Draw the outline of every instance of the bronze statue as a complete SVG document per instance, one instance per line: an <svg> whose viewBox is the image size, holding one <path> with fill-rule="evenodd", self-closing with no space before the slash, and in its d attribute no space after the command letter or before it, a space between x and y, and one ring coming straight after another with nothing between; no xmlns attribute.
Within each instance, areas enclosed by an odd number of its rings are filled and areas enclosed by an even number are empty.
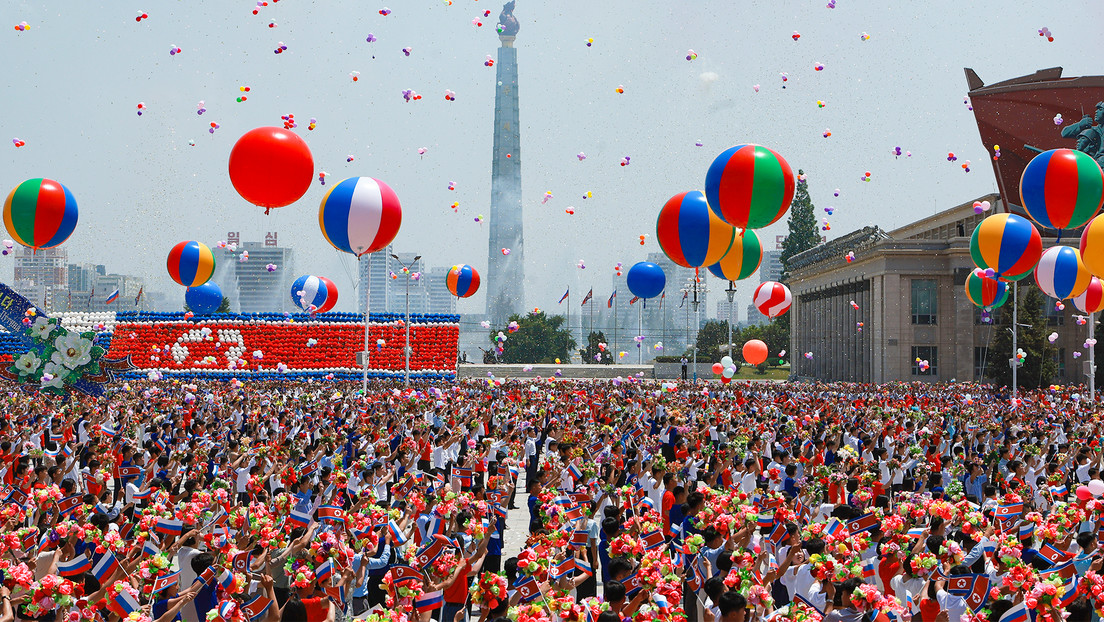
<svg viewBox="0 0 1104 622"><path fill-rule="evenodd" d="M1094 118L1085 115L1081 120L1066 127L1061 130L1061 137L1078 140L1075 149L1088 154L1099 162L1104 161L1104 102L1097 102Z"/></svg>
<svg viewBox="0 0 1104 622"><path fill-rule="evenodd" d="M520 28L519 22L513 14L516 2L515 0L511 0L504 5L502 12L499 14L497 30L499 34L505 36L516 36Z"/></svg>

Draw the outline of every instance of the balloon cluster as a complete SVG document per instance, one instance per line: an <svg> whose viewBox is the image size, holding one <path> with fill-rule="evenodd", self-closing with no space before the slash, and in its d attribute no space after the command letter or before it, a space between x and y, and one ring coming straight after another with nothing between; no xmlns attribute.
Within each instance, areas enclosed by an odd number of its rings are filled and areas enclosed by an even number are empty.
<svg viewBox="0 0 1104 622"><path fill-rule="evenodd" d="M377 38L373 33L369 33L366 38L366 42L371 43L377 42Z"/></svg>
<svg viewBox="0 0 1104 622"><path fill-rule="evenodd" d="M927 372L930 367L929 361L920 359L918 356L915 360L915 362L920 372Z"/></svg>
<svg viewBox="0 0 1104 622"><path fill-rule="evenodd" d="M378 11L381 16L387 16L391 14L391 10L390 9L385 7L386 8L381 9Z"/></svg>
<svg viewBox="0 0 1104 622"><path fill-rule="evenodd" d="M26 145L26 142L18 138L13 138L12 141L13 145L17 148L22 147Z"/></svg>
<svg viewBox="0 0 1104 622"><path fill-rule="evenodd" d="M250 92L251 87L242 85L244 86L239 86L239 92L244 93ZM243 95L239 95L241 96L237 96L236 101L240 103L247 101L247 96Z"/></svg>
<svg viewBox="0 0 1104 622"><path fill-rule="evenodd" d="M172 56L182 53L182 49L178 47L175 44L170 46L169 54Z"/></svg>
<svg viewBox="0 0 1104 622"><path fill-rule="evenodd" d="M1064 121L1062 117L1061 113L1057 113L1053 119L1054 124L1059 126L1063 124Z"/></svg>
<svg viewBox="0 0 1104 622"><path fill-rule="evenodd" d="M847 263L851 263L855 260L855 256L854 251L849 251L845 257Z"/></svg>
<svg viewBox="0 0 1104 622"><path fill-rule="evenodd" d="M5 239L3 242L3 249L0 254L6 256L14 252L14 244L12 240Z"/></svg>
<svg viewBox="0 0 1104 622"><path fill-rule="evenodd" d="M622 270L623 266L622 262L617 262L614 268L615 276L619 276L618 277L622 276Z"/></svg>
<svg viewBox="0 0 1104 622"><path fill-rule="evenodd" d="M621 159L620 164L620 166L624 167L629 165L631 161L631 157L629 156L625 156Z"/></svg>
<svg viewBox="0 0 1104 622"><path fill-rule="evenodd" d="M689 49L686 58L687 61L691 61L696 60L698 56L696 52L692 49Z"/></svg>
<svg viewBox="0 0 1104 622"><path fill-rule="evenodd" d="M999 145L994 145L993 148L994 152L993 159L995 160L999 160L1000 156L1000 149Z"/></svg>
<svg viewBox="0 0 1104 622"><path fill-rule="evenodd" d="M277 269L277 265L272 263L270 263L266 265L266 270L271 273L271 272L275 272Z"/></svg>
<svg viewBox="0 0 1104 622"><path fill-rule="evenodd" d="M1049 42L1053 42L1054 38L1048 28L1044 26L1044 27L1038 30L1039 37L1045 37Z"/></svg>
<svg viewBox="0 0 1104 622"><path fill-rule="evenodd" d="M144 111L146 110L146 106L144 102L139 102L136 107L137 109L137 114L138 116L142 116Z"/></svg>
<svg viewBox="0 0 1104 622"><path fill-rule="evenodd" d="M448 101L452 102L456 100L456 96L454 92L450 90L446 89L445 98L446 101Z"/></svg>
<svg viewBox="0 0 1104 622"><path fill-rule="evenodd" d="M278 42L277 46L274 50L274 54L280 54L288 49L287 45L282 42Z"/></svg>
<svg viewBox="0 0 1104 622"><path fill-rule="evenodd" d="M1023 365L1027 357L1027 353L1021 348L1018 348L1015 357L1017 366Z"/></svg>
<svg viewBox="0 0 1104 622"><path fill-rule="evenodd" d="M487 67L493 67L495 63L495 61L491 55L487 55L484 64Z"/></svg>
<svg viewBox="0 0 1104 622"><path fill-rule="evenodd" d="M28 23L24 21L14 26L15 31L24 32L31 28Z"/></svg>
<svg viewBox="0 0 1104 622"><path fill-rule="evenodd" d="M974 214L981 214L987 212L991 210L991 203L987 200L985 201L974 201L973 204Z"/></svg>
<svg viewBox="0 0 1104 622"><path fill-rule="evenodd" d="M411 89L406 89L402 91L402 95L404 99L407 103L419 100L423 97Z"/></svg>
<svg viewBox="0 0 1104 622"><path fill-rule="evenodd" d="M868 171L866 171L861 178L861 181L865 182L869 182L871 179L871 173Z"/></svg>

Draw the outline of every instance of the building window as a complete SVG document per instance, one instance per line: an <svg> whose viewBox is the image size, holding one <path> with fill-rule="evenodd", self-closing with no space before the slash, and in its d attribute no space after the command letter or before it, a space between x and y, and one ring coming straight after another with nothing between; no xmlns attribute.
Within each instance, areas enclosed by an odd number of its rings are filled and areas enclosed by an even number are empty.
<svg viewBox="0 0 1104 622"><path fill-rule="evenodd" d="M912 324L923 325L933 325L937 323L937 284L935 280L919 279L911 279L911 306Z"/></svg>
<svg viewBox="0 0 1104 622"><path fill-rule="evenodd" d="M1061 379L1066 377L1066 348L1058 348L1054 353L1054 359L1057 364L1058 371L1058 375Z"/></svg>
<svg viewBox="0 0 1104 622"><path fill-rule="evenodd" d="M974 379L980 381L984 379L987 365L988 351L988 346L975 346L974 351Z"/></svg>
<svg viewBox="0 0 1104 622"><path fill-rule="evenodd" d="M1002 307L990 308L987 313L984 309L974 306L974 324L984 326L994 326L1000 323L1000 315Z"/></svg>
<svg viewBox="0 0 1104 622"><path fill-rule="evenodd" d="M1046 317L1048 326L1060 326L1064 325L1064 316L1063 311L1058 309L1055 300L1049 297L1044 297L1042 310Z"/></svg>
<svg viewBox="0 0 1104 622"><path fill-rule="evenodd" d="M935 346L913 346L911 349L911 357L910 362L913 376L937 376L937 352L938 348ZM927 369L921 369L922 361L927 361Z"/></svg>

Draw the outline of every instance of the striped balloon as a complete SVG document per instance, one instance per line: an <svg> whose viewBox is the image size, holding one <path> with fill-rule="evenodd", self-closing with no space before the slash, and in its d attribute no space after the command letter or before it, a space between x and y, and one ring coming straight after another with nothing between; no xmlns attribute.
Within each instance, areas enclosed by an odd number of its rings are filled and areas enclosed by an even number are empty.
<svg viewBox="0 0 1104 622"><path fill-rule="evenodd" d="M209 247L197 241L185 241L179 243L172 248L167 258L167 267L170 277L179 284L188 287L194 287L204 284L212 277L215 267L215 257Z"/></svg>
<svg viewBox="0 0 1104 622"><path fill-rule="evenodd" d="M338 291L335 284L328 278L309 275L304 275L295 280L291 288L291 297L294 304L302 310L313 313L323 313L329 311L335 306L338 299Z"/></svg>
<svg viewBox="0 0 1104 622"><path fill-rule="evenodd" d="M795 192L795 178L792 170L784 158L769 148L756 145L745 144L730 148L719 155L708 169L705 184L705 194L711 208L729 224L744 229L756 229L763 228L779 220L787 212Z"/></svg>
<svg viewBox="0 0 1104 622"><path fill-rule="evenodd" d="M736 231L734 227L726 223L710 209L704 195L699 190L676 194L661 208L657 221L657 239L662 250L674 263L682 267L693 268L711 265L721 260L732 246Z"/></svg>
<svg viewBox="0 0 1104 622"><path fill-rule="evenodd" d="M765 281L758 286L754 293L753 303L760 312L772 319L783 315L790 309L792 302L792 296L790 290L784 284L772 281Z"/></svg>
<svg viewBox="0 0 1104 622"><path fill-rule="evenodd" d="M1089 284L1085 291L1074 297L1073 301L1076 308L1084 313L1096 313L1104 311L1104 283L1098 278L1094 276L1090 280Z"/></svg>
<svg viewBox="0 0 1104 622"><path fill-rule="evenodd" d="M989 309L1001 306L1008 300L1008 287L1006 283L987 276L984 271L976 267L966 280L965 289L967 297L974 305L984 309Z"/></svg>
<svg viewBox="0 0 1104 622"><path fill-rule="evenodd" d="M1071 229L1080 227L1097 215L1104 203L1104 173L1092 157L1080 151L1068 149L1054 149L1036 155L1024 169L1020 182L1021 203L1029 216L1042 227L1057 229Z"/></svg>
<svg viewBox="0 0 1104 622"><path fill-rule="evenodd" d="M1074 297L1082 293L1088 285L1091 275L1083 263L1077 250L1067 246L1054 246L1044 252L1034 270L1035 280L1041 290L1049 296L1062 300Z"/></svg>
<svg viewBox="0 0 1104 622"><path fill-rule="evenodd" d="M971 255L976 266L985 269L991 268L1000 280L1009 281L1017 281L1029 275L1042 254L1042 241L1039 232L1029 220L1019 216L1005 213L992 215L984 219L974 230L970 243Z"/></svg>
<svg viewBox="0 0 1104 622"><path fill-rule="evenodd" d="M446 278L446 285L448 290L455 296L459 298L464 298L469 297L478 291L480 284L480 277L478 273L472 266L465 264L452 266Z"/></svg>
<svg viewBox="0 0 1104 622"><path fill-rule="evenodd" d="M1098 216L1090 221L1082 232L1079 248L1083 262L1090 272L1099 277L1104 278L1104 217Z"/></svg>
<svg viewBox="0 0 1104 622"><path fill-rule="evenodd" d="M74 231L78 217L78 208L72 193L58 181L42 178L26 180L11 191L5 200L3 213L6 229L16 242L33 249L51 248L62 244Z"/></svg>
<svg viewBox="0 0 1104 622"><path fill-rule="evenodd" d="M327 241L337 249L358 256L381 250L391 243L398 233L402 219L402 211L398 197L386 183L373 178L359 177L344 180L329 190L322 200L319 211L319 221L322 232Z"/></svg>
<svg viewBox="0 0 1104 622"><path fill-rule="evenodd" d="M721 279L731 281L741 280L749 277L759 268L762 258L762 247L757 235L753 230L745 230L737 236L728 252L720 261L708 267L709 271L715 276Z"/></svg>

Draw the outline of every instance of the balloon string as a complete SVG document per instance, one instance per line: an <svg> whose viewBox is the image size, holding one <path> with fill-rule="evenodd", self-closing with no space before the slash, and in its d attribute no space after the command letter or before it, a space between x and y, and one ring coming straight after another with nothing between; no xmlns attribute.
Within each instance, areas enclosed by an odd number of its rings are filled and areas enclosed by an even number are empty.
<svg viewBox="0 0 1104 622"><path fill-rule="evenodd" d="M1061 241L1063 229L1057 229L1057 236L1056 243L1060 243Z"/></svg>
<svg viewBox="0 0 1104 622"><path fill-rule="evenodd" d="M269 215L271 207L266 207L265 211L265 215Z"/></svg>

